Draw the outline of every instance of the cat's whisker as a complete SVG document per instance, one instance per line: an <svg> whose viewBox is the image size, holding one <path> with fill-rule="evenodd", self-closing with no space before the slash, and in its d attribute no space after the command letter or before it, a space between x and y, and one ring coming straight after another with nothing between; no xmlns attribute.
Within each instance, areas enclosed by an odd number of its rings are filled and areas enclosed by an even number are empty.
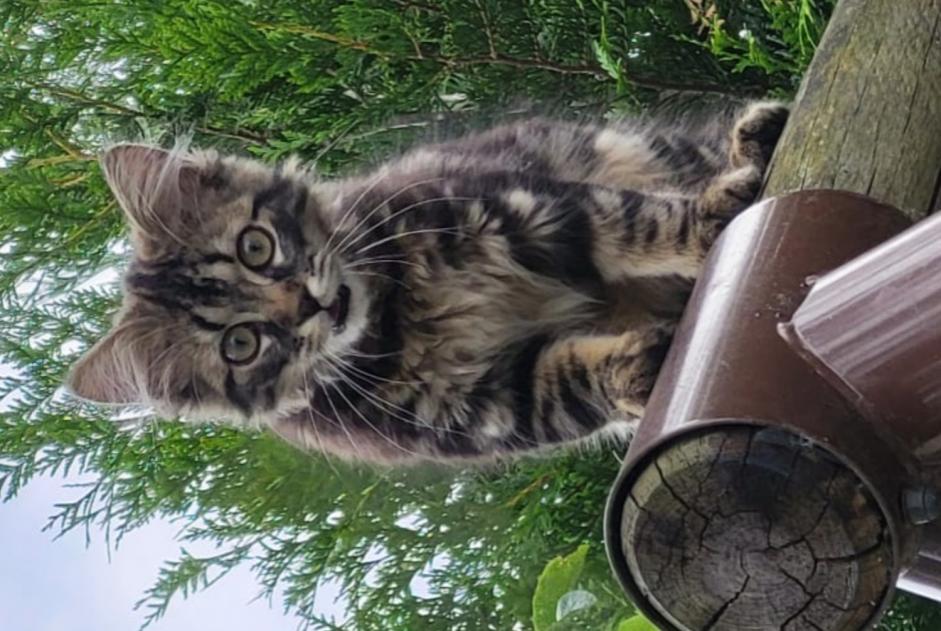
<svg viewBox="0 0 941 631"><path fill-rule="evenodd" d="M306 404L305 411L310 423L318 447L327 463L338 478L341 475L333 463L320 434L317 420L314 415L313 409L311 405L311 394L309 386L309 375L306 365L302 367L302 381Z"/></svg>
<svg viewBox="0 0 941 631"><path fill-rule="evenodd" d="M412 287L400 280L393 278L389 275L376 272L351 271L349 272L351 275L362 276L372 276L384 278L392 282L397 284L410 291L412 291Z"/></svg>
<svg viewBox="0 0 941 631"><path fill-rule="evenodd" d="M407 449L385 434L377 427L370 422L366 417L349 399L339 388L333 386L335 392L340 395L349 407L366 425L384 439L391 445L404 453L414 456L420 455L408 449Z"/></svg>
<svg viewBox="0 0 941 631"><path fill-rule="evenodd" d="M369 233L374 227L357 236L355 232L377 212L378 212L399 195L412 188L422 185L428 184L442 180L442 177L435 178L414 182L401 188L378 204L365 215L360 220L341 241L334 250L338 252L344 252L349 248L348 240L355 235L357 237L355 242L360 240L364 235ZM389 219L381 220L377 225L381 225Z"/></svg>
<svg viewBox="0 0 941 631"><path fill-rule="evenodd" d="M416 263L399 259L375 258L368 258L366 259L358 259L344 265L345 268L354 268L368 265L391 264L397 264L409 266L419 269L424 269L423 266Z"/></svg>
<svg viewBox="0 0 941 631"><path fill-rule="evenodd" d="M424 427L430 426L427 422L419 418L415 413L405 409L388 400L384 399L379 395L363 388L349 378L351 377L342 371L348 369L354 368L348 363L334 355L330 355L330 359L333 367L344 380L345 383L356 389L360 394L372 398L401 412L412 416ZM376 377L367 374L360 375L360 378L371 381L374 386L378 383L370 377Z"/></svg>
<svg viewBox="0 0 941 631"><path fill-rule="evenodd" d="M336 393L342 397L352 411L356 413L363 421L370 428L389 443L389 444L405 453L414 456L419 456L421 455L406 448L385 434L371 422L365 416L349 399L340 388L333 386ZM347 378L344 383L351 384Z"/></svg>
<svg viewBox="0 0 941 631"><path fill-rule="evenodd" d="M354 365L353 363L338 355L327 352L324 354L338 363L360 374L374 382L381 382L398 385L413 386L417 385L419 382L415 380L406 381L396 380L381 377L371 372Z"/></svg>
<svg viewBox="0 0 941 631"><path fill-rule="evenodd" d="M342 226L349 217L352 216L362 200L383 180L388 176L387 172L380 170L376 177L360 194L344 213L341 220L332 232L329 240L324 249L328 256L342 249L343 243L353 234L358 226L362 223L363 219L361 218L354 227L344 234L335 248L331 250L329 247L334 237L339 233ZM366 217L367 218L375 211L375 207Z"/></svg>
<svg viewBox="0 0 941 631"><path fill-rule="evenodd" d="M345 240L338 249L341 253L346 251L374 231L384 225L396 218L416 208L427 204L445 201L473 201L477 198L467 197L444 196L420 200L414 203L408 205L394 212L363 232L357 235L353 241ZM387 200L376 209L380 208L388 202ZM355 234L355 228L350 234Z"/></svg>
<svg viewBox="0 0 941 631"><path fill-rule="evenodd" d="M371 386L378 386L383 380L377 376L371 374L364 371L357 373L354 368L350 363L335 355L330 354L329 357L335 365L334 367L339 370L347 370L354 376L365 381ZM346 373L342 373L344 377L350 377Z"/></svg>
<svg viewBox="0 0 941 631"><path fill-rule="evenodd" d="M196 382L196 375L194 371L190 378L189 383L190 389L192 393L197 406L201 406L202 402Z"/></svg>
<svg viewBox="0 0 941 631"><path fill-rule="evenodd" d="M357 250L355 254L361 254L392 240L414 235L423 234L450 234L459 235L464 234L462 230L455 228L432 228L428 229L423 229L394 234L369 244L361 249Z"/></svg>
<svg viewBox="0 0 941 631"><path fill-rule="evenodd" d="M354 245L370 234L370 233L396 218L409 211L426 204L434 203L444 201L474 201L478 198L470 197L443 196L418 201L402 208L384 218L364 232L359 234L352 242L347 243L345 248L341 251L345 252Z"/></svg>
<svg viewBox="0 0 941 631"><path fill-rule="evenodd" d="M333 229L325 245L322 249L329 255L333 252L330 248L332 241L339 232L347 220L355 211L362 199L380 182L385 178L387 174L381 170L375 177L373 181L365 188L353 203L349 206Z"/></svg>
<svg viewBox="0 0 941 631"><path fill-rule="evenodd" d="M346 436L351 446L360 458L363 456L362 452L359 446L354 439L352 435L343 422L343 419L338 410L331 397L329 388L333 387L332 384L326 383L322 383L323 391L329 405L333 411L337 423Z"/></svg>
<svg viewBox="0 0 941 631"><path fill-rule="evenodd" d="M347 350L343 353L348 356L370 359L381 359L400 355L403 351L393 351L386 353L380 353L376 354L364 353L353 350Z"/></svg>
<svg viewBox="0 0 941 631"><path fill-rule="evenodd" d="M412 420L402 416L386 406L386 401L380 397L370 396L367 390L361 389L346 380L344 382L355 390L362 396L364 401L377 409L380 413L385 414L394 419L405 424L417 427L426 430L430 429L430 425Z"/></svg>
<svg viewBox="0 0 941 631"><path fill-rule="evenodd" d="M310 404L311 400L311 395L309 387L309 376L306 365L301 368L302 376L302 383L305 399L305 411L308 418L316 440L319 449L326 455L326 452L317 427L317 422L314 416L312 408Z"/></svg>
<svg viewBox="0 0 941 631"><path fill-rule="evenodd" d="M344 382L354 389L376 408L405 423L427 430L433 428L434 424L423 419L413 412L406 409L388 400L373 392L371 392L360 386L347 376L343 375L345 377ZM448 433L463 436L472 436L467 432L447 427L436 428ZM410 419L390 411L389 407L411 417ZM340 370L340 366L334 366L336 370Z"/></svg>
<svg viewBox="0 0 941 631"><path fill-rule="evenodd" d="M346 383L364 397L365 400L379 410L404 423L428 431L438 431L457 436L472 437L471 433L445 426L437 427L432 423L384 398L363 388L354 382L348 380ZM408 415L403 417L402 413Z"/></svg>

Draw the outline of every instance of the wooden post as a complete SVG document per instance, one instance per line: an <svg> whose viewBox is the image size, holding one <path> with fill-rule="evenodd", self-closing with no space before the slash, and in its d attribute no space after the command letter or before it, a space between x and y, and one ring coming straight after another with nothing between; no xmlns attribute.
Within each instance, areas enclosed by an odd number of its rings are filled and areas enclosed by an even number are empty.
<svg viewBox="0 0 941 631"><path fill-rule="evenodd" d="M900 209L916 219L927 215L936 203L941 165L941 0L842 0L837 6L800 89L790 121L779 144L764 190L768 196L816 188L835 188L864 194Z"/></svg>
<svg viewBox="0 0 941 631"><path fill-rule="evenodd" d="M862 421L850 405L796 358L776 336L777 323L790 317L801 298L797 270L788 279L766 261L777 256L803 255L824 272L830 262L843 263L901 228L876 205L837 196L806 197L768 207L768 213L786 217L762 223L754 214L736 230L744 252L726 244L699 285L712 282L713 292L697 286L690 309L702 318L725 316L744 301L719 295L736 291L743 264L768 270L765 279L778 284L736 325L685 318L677 333L684 347L672 350L648 409L657 408L642 424L608 506L607 534L613 566L636 601L663 629L780 629L784 631L854 631L874 624L883 611L899 569L912 554L912 530L899 511L899 492L911 469L903 449ZM765 197L815 189L840 189L870 196L919 219L938 207L941 178L941 0L841 0L801 87L766 180ZM735 340L740 326L754 342L748 349ZM815 436L820 447L802 443L799 436ZM694 432L680 433L683 423L697 426ZM802 229L823 234L795 237ZM697 367L714 363L713 375ZM736 398L735 387L748 391Z"/></svg>

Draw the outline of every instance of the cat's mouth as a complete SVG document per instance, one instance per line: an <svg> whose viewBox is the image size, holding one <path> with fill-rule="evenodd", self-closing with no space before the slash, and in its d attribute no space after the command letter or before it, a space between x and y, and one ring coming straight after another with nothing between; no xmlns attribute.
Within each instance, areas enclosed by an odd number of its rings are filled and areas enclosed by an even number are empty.
<svg viewBox="0 0 941 631"><path fill-rule="evenodd" d="M351 292L348 286L344 284L339 287L336 297L331 305L326 308L327 313L333 321L332 329L334 333L340 333L344 330L349 311Z"/></svg>

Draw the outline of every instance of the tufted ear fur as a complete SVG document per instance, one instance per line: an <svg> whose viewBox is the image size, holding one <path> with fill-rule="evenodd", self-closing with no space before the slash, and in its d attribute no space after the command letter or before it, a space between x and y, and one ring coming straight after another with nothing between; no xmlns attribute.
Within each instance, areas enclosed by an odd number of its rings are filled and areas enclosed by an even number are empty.
<svg viewBox="0 0 941 631"><path fill-rule="evenodd" d="M148 258L159 244L169 240L178 244L184 243L188 225L195 219L199 204L198 199L201 190L199 169L186 156L182 150L168 151L158 147L136 144L119 144L108 149L102 157L101 162L106 179L116 199L124 211L133 230L132 237L142 258Z"/></svg>
<svg viewBox="0 0 941 631"><path fill-rule="evenodd" d="M184 387L195 387L196 383L191 359L193 347L181 333L178 323L169 322L164 318L142 314L139 309L132 305L127 307L115 326L76 363L66 381L66 385L74 395L93 402L119 404L139 403L164 407L176 399Z"/></svg>
<svg viewBox="0 0 941 631"><path fill-rule="evenodd" d="M93 402L119 404L143 403L147 397L147 386L144 380L144 369L149 361L150 351L142 342L146 341L145 332L133 322L126 321L117 325L87 352L73 368L67 380L67 387L77 396Z"/></svg>

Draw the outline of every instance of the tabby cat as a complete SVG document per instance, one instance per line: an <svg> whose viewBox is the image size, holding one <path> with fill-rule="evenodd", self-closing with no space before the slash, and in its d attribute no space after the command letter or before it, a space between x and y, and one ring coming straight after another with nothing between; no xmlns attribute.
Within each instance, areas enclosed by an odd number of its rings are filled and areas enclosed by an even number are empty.
<svg viewBox="0 0 941 631"><path fill-rule="evenodd" d="M208 151L167 151L153 146L122 144L109 149L102 158L103 171L129 222L134 255L126 274L124 304L113 329L78 362L69 379L72 392L90 401L152 404L160 415L220 419L263 426L304 447L369 462L490 459L606 435L627 436L641 414L669 340L673 322L647 306L636 287L695 275L719 231L756 197L772 150L788 116L785 105L759 101L696 124L640 121L601 125L529 119L452 141L421 146L369 172L336 181L321 181L295 160L276 167Z"/></svg>

